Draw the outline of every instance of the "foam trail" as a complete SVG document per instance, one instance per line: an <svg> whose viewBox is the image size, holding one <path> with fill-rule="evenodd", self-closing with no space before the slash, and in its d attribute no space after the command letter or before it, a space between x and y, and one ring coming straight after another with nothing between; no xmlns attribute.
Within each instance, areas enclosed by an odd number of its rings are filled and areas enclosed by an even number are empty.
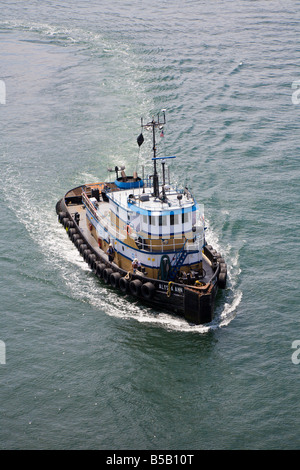
<svg viewBox="0 0 300 470"><path fill-rule="evenodd" d="M227 326L235 316L235 311L236 313L237 308L241 302L242 298L242 292L238 290L235 294L233 299L231 303L226 303L222 312L220 315L220 319L221 319L220 323L220 327L225 326Z"/></svg>
<svg viewBox="0 0 300 470"><path fill-rule="evenodd" d="M225 248L221 246L217 233L211 229L209 220L206 218L205 222L207 227L206 236L206 242L223 255L227 265L227 286L223 294L225 298L225 302L220 312L216 311L216 315L218 327L227 326L235 316L238 308L242 300L243 295L241 290L237 288L237 285L241 272L239 261L239 249L234 253L233 248L229 243ZM225 216L229 213L225 211Z"/></svg>

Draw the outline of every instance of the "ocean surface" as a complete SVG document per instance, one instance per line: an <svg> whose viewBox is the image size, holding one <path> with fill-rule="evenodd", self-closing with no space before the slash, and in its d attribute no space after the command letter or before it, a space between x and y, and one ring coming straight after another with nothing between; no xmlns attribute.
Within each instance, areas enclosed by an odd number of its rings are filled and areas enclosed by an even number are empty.
<svg viewBox="0 0 300 470"><path fill-rule="evenodd" d="M300 353L299 303L300 129L300 1L205 0L143 1L134 0L48 1L1 1L0 25L0 215L0 449L112 449L117 450L300 449ZM69 189L84 183L100 181L108 177L107 168L119 164L130 170L142 165L151 170L151 149L144 144L139 151L136 140L140 130L140 117L148 119L165 107L167 122L160 150L176 157L171 170L175 180L188 185L199 203L204 203L208 242L225 256L229 276L227 288L218 295L215 320L207 326L193 326L179 318L123 298L96 279L56 219L55 204Z"/></svg>

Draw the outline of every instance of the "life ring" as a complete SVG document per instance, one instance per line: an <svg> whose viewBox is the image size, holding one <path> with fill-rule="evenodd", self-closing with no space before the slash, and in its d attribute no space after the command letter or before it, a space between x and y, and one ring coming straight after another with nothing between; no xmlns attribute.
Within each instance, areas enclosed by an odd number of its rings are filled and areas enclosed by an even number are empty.
<svg viewBox="0 0 300 470"><path fill-rule="evenodd" d="M102 239L98 238L98 245L101 250L102 248Z"/></svg>
<svg viewBox="0 0 300 470"><path fill-rule="evenodd" d="M147 282L141 286L141 292L143 296L146 300L148 300L152 299L155 293L155 287L151 282Z"/></svg>
<svg viewBox="0 0 300 470"><path fill-rule="evenodd" d="M130 225L127 225L126 229L127 233L127 235L131 236L132 232L132 227L131 229Z"/></svg>
<svg viewBox="0 0 300 470"><path fill-rule="evenodd" d="M91 232L93 227L92 223L89 223L89 229Z"/></svg>

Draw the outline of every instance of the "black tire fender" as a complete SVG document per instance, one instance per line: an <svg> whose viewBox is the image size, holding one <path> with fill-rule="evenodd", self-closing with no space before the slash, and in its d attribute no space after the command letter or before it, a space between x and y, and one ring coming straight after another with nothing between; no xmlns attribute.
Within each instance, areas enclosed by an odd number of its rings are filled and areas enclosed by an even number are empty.
<svg viewBox="0 0 300 470"><path fill-rule="evenodd" d="M83 257L86 262L88 261L88 257L91 253L91 250L87 249L83 251Z"/></svg>
<svg viewBox="0 0 300 470"><path fill-rule="evenodd" d="M139 295L141 291L142 283L139 279L134 279L136 280L131 281L129 285L130 291L132 295L137 296Z"/></svg>
<svg viewBox="0 0 300 470"><path fill-rule="evenodd" d="M218 277L218 285L221 289L225 289L226 286L227 274L226 272L221 272Z"/></svg>
<svg viewBox="0 0 300 470"><path fill-rule="evenodd" d="M75 242L76 247L79 249L80 246L84 243L82 239L80 238L78 238Z"/></svg>
<svg viewBox="0 0 300 470"><path fill-rule="evenodd" d="M82 256L83 256L84 249L85 250L87 249L87 245L84 243L83 242L80 246L79 250Z"/></svg>
<svg viewBox="0 0 300 470"><path fill-rule="evenodd" d="M105 283L105 284L109 284L110 282L110 275L112 274L113 270L110 268L105 268L103 271L103 279Z"/></svg>
<svg viewBox="0 0 300 470"><path fill-rule="evenodd" d="M143 296L146 300L148 300L152 299L155 293L155 287L151 282L147 282L141 286L141 292Z"/></svg>
<svg viewBox="0 0 300 470"><path fill-rule="evenodd" d="M68 231L68 235L71 240L72 238L72 234L73 236L76 232L76 229L74 228L70 228Z"/></svg>
<svg viewBox="0 0 300 470"><path fill-rule="evenodd" d="M226 263L220 263L220 273L225 272L223 273L227 273L227 267Z"/></svg>
<svg viewBox="0 0 300 470"><path fill-rule="evenodd" d="M87 261L91 268L93 269L96 258L96 255L94 253L90 253L88 256Z"/></svg>
<svg viewBox="0 0 300 470"><path fill-rule="evenodd" d="M96 275L100 278L102 278L103 274L103 272L105 268L106 267L104 263L98 262L97 262L95 267L96 273Z"/></svg>
<svg viewBox="0 0 300 470"><path fill-rule="evenodd" d="M71 239L74 244L75 244L76 240L80 239L80 235L75 231L75 233L71 235Z"/></svg>
<svg viewBox="0 0 300 470"><path fill-rule="evenodd" d="M119 280L119 287L121 291L121 292L126 293L128 292L129 283L127 279L125 277L121 277Z"/></svg>
<svg viewBox="0 0 300 470"><path fill-rule="evenodd" d="M68 220L68 222L66 224L66 229L68 226L68 229L70 229L74 227L74 222L72 220Z"/></svg>
<svg viewBox="0 0 300 470"><path fill-rule="evenodd" d="M59 212L58 215L58 219L61 224L64 217L65 218L67 217L67 213L65 212Z"/></svg>
<svg viewBox="0 0 300 470"><path fill-rule="evenodd" d="M65 229L69 220L69 218L68 217L64 217L61 222L64 227Z"/></svg>
<svg viewBox="0 0 300 470"><path fill-rule="evenodd" d="M119 287L119 283L121 276L121 274L117 272L112 272L110 275L110 285L111 283L112 287L117 288Z"/></svg>

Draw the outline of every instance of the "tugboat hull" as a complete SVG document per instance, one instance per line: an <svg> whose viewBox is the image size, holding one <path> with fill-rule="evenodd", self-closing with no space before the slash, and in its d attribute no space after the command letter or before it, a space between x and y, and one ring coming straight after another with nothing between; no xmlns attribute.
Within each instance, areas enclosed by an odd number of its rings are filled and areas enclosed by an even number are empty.
<svg viewBox="0 0 300 470"><path fill-rule="evenodd" d="M113 262L109 261L106 253L96 242L90 231L85 215L85 209L82 203L82 195L81 186L70 191L57 203L56 208L59 222L63 225L70 239L98 278L106 284L111 286L123 294L129 294L145 303L161 310L165 310L184 317L189 322L196 325L209 323L213 320L215 298L219 287L225 288L227 274L225 262L221 257L211 246L205 245L203 251L204 256L203 261L206 270L211 273L210 278L196 286L169 280L154 279L140 272L132 273L122 269Z"/></svg>

